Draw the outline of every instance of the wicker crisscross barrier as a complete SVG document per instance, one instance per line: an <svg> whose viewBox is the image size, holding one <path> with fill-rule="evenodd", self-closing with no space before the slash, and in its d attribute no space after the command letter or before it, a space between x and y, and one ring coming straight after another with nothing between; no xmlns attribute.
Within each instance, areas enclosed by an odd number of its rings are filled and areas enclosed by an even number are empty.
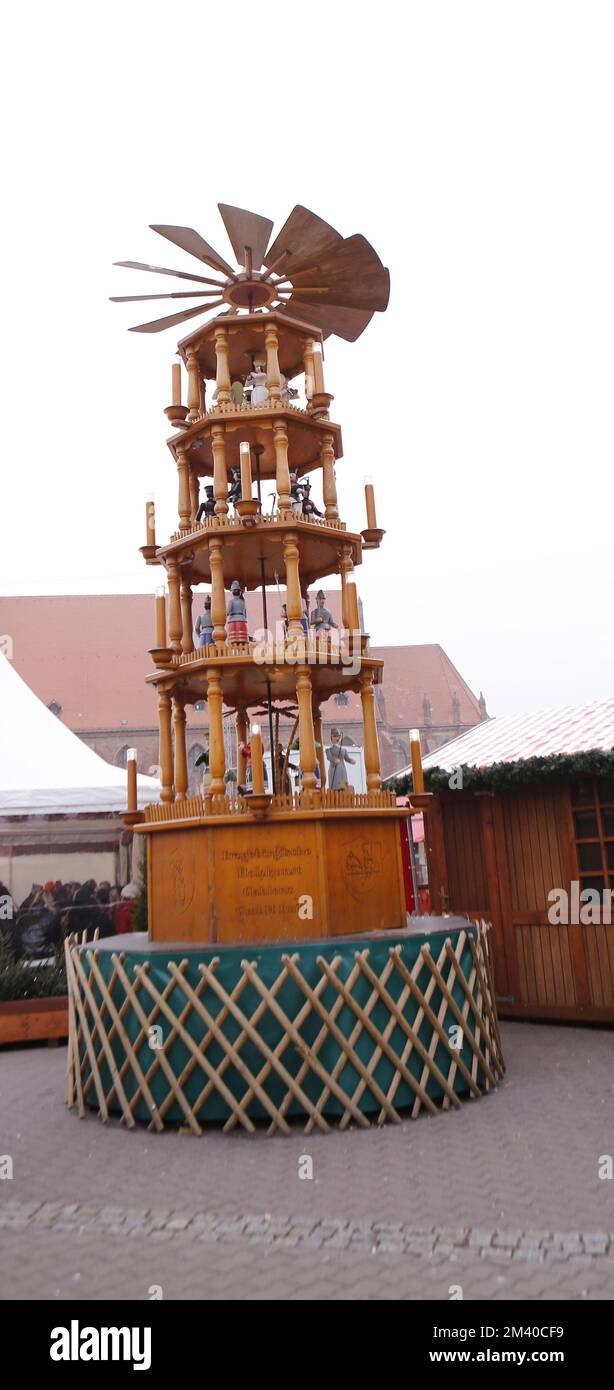
<svg viewBox="0 0 614 1390"><path fill-rule="evenodd" d="M72 937L66 943L70 1027L66 1101L83 1115L87 1106L97 1109L105 1122L115 1112L131 1128L139 1118L160 1132L166 1122L178 1122L200 1135L202 1121L217 1120L227 1132L238 1125L253 1132L255 1118L269 1119L268 1133L289 1132L289 1116L303 1115L306 1131L329 1131L331 1118L342 1128L401 1121L401 1112L458 1108L460 1093L476 1098L496 1085L504 1070L495 1002L488 924L466 924L451 935L440 931L409 950L406 941L369 938L298 944L295 949L242 947L224 955L205 948L179 960L166 959L174 950L147 954L147 944L126 953L100 942L87 945Z"/></svg>

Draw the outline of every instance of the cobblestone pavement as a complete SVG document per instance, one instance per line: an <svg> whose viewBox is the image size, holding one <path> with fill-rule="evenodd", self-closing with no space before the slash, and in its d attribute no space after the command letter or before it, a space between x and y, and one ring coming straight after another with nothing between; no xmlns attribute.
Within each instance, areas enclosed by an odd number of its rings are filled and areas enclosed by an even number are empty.
<svg viewBox="0 0 614 1390"><path fill-rule="evenodd" d="M104 1127L93 1113L81 1121L63 1105L65 1049L21 1048L0 1052L0 1152L13 1158L13 1180L0 1183L0 1297L5 1298L147 1298L160 1287L165 1298L228 1299L449 1299L452 1286L461 1285L464 1299L614 1299L614 1181L599 1179L600 1157L614 1153L614 1032L506 1023L502 1031L508 1074L496 1092L453 1113L368 1131L306 1136L298 1126L289 1137L208 1132L200 1139L174 1131L158 1136L140 1127L128 1133L117 1121ZM312 1158L313 1179L300 1179L302 1155Z"/></svg>

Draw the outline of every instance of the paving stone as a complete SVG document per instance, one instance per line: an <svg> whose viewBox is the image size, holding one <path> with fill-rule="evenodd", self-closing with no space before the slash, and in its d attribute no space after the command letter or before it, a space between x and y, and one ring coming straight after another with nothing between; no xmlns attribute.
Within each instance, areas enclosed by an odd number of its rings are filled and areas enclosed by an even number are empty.
<svg viewBox="0 0 614 1390"><path fill-rule="evenodd" d="M154 1135L139 1127L129 1135L113 1119L104 1127L92 1113L81 1121L63 1105L64 1049L17 1048L2 1055L4 1150L20 1153L19 1199L0 1189L3 1255L0 1282L3 1297L73 1297L77 1286L80 1298L146 1298L150 1283L163 1283L165 1299L445 1299L450 1283L462 1283L467 1297L493 1299L614 1298L610 1191L595 1175L594 1155L605 1151L604 1099L612 1096L611 1032L574 1030L572 1048L569 1029L513 1023L503 1025L508 1077L487 1099L453 1113L373 1130L306 1135L294 1122L289 1136L268 1139L263 1126L253 1136L208 1129L201 1139L179 1142L175 1133ZM308 1145L317 1178L305 1184L297 1179L297 1161ZM509 1247L494 1240L519 1233L517 1244ZM569 1092L576 1106L574 1127L569 1127ZM566 1086L551 1085L565 1071Z"/></svg>
<svg viewBox="0 0 614 1390"><path fill-rule="evenodd" d="M478 1228L470 1232L468 1244L470 1248L484 1248L492 1246L494 1232Z"/></svg>

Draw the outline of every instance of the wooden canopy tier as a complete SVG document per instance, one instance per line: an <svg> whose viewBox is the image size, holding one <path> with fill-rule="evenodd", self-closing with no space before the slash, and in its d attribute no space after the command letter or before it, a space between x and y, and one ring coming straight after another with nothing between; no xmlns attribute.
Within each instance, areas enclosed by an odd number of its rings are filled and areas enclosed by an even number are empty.
<svg viewBox="0 0 614 1390"><path fill-rule="evenodd" d="M192 371L202 380L222 381L225 373L233 379L243 376L250 370L254 358L266 357L267 344L262 337L263 312L240 315L222 314L211 323L195 331L180 341L177 350L188 372ZM276 351L278 370L290 381L302 373L313 374L313 343L323 341L323 334L318 328L272 309L266 314L269 354Z"/></svg>
<svg viewBox="0 0 614 1390"><path fill-rule="evenodd" d="M202 523L195 523L185 531L176 533L170 543L156 551L156 563L164 563L170 575L174 564L181 570L182 581L193 586L214 583L219 542L223 531L223 580L228 588L233 578L237 578L245 589L250 590L285 582L287 547L289 543L297 547L300 558L300 579L304 587L310 587L316 580L332 574L344 575L362 560L362 540L360 535L349 533L339 520L314 517L297 520L292 513L277 511L271 515L255 516L247 527L236 514L222 518L208 518Z"/></svg>

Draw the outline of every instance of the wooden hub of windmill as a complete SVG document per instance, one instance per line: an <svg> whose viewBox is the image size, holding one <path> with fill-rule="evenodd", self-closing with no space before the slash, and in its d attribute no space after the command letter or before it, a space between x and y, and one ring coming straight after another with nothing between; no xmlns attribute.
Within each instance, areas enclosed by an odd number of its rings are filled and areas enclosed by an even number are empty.
<svg viewBox="0 0 614 1390"><path fill-rule="evenodd" d="M269 283L265 283L258 277L249 278L245 275L240 275L237 280L229 282L223 292L225 300L234 308L251 310L270 307L277 298L277 290Z"/></svg>

